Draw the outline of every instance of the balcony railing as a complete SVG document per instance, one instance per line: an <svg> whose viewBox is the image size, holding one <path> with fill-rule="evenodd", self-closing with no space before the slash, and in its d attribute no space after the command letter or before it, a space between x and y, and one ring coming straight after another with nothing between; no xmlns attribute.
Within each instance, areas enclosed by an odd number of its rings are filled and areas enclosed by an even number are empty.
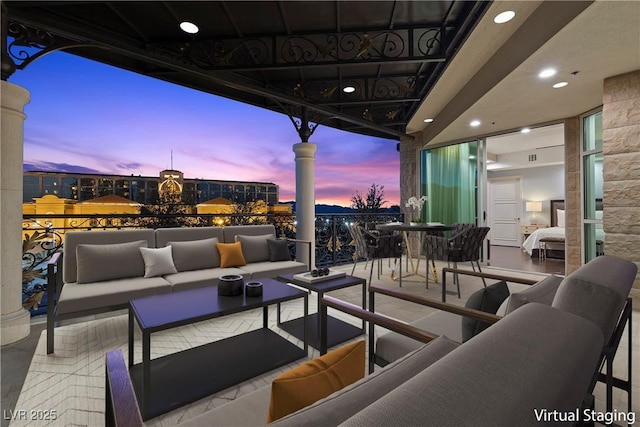
<svg viewBox="0 0 640 427"><path fill-rule="evenodd" d="M62 242L60 238L66 231L141 228L190 227L263 224L273 224L279 237L296 237L296 214L246 214L147 214L132 215L128 214L107 214L45 215L31 214L23 216L23 235L28 235L32 232L38 231L46 233L58 243L47 241L46 245L60 246ZM344 264L353 261L354 246L347 229L347 225L357 223L371 225L377 223L396 221L403 221L403 213L381 213L379 214L318 214L315 221L316 249L316 266L321 267Z"/></svg>

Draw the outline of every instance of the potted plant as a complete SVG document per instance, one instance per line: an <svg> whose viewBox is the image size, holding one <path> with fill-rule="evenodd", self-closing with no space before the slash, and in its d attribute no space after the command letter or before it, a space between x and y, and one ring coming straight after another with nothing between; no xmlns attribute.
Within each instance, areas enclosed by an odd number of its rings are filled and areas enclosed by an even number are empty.
<svg viewBox="0 0 640 427"><path fill-rule="evenodd" d="M405 207L411 207L414 211L417 210L417 214L414 218L410 220L410 225L416 225L420 223L424 222L421 215L421 211L424 205L427 200L427 196L422 196L419 198L412 196L406 201Z"/></svg>

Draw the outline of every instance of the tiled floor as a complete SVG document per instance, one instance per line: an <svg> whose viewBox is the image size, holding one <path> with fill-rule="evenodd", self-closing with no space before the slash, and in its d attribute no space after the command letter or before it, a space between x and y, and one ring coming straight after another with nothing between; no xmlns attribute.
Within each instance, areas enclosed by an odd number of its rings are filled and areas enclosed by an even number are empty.
<svg viewBox="0 0 640 427"><path fill-rule="evenodd" d="M56 410L56 420L49 423L18 420L11 422L11 426L28 425L99 425L103 424L104 392L104 371L103 362L105 351L120 347L126 355L126 340L127 334L126 317L122 311L119 315L63 326L56 331L56 355L45 355L45 332L40 332L42 325L34 327L30 340L2 348L2 388L3 426L9 425L7 410ZM219 338L221 328L232 334L244 331L261 324L261 312L250 312L234 316L162 333L153 339L153 357ZM290 367L287 366L147 422L147 426L170 426L269 383L278 374ZM424 316L430 309L379 295L376 301L376 311L409 322ZM441 284L432 282L426 290L424 277L414 276L403 281L403 290L439 300L441 293ZM461 283L462 299L448 295L448 302L463 304L467 297L482 285L477 279L463 279ZM633 361L635 373L640 367L640 315L634 317ZM361 302L361 287L357 286L329 293L335 297L357 304ZM616 361L615 374L626 378L626 349L628 345L625 334ZM395 288L399 284L389 279L389 262L383 262L383 273L379 281L373 276L376 283ZM615 389L613 406L620 411L626 411L627 394ZM634 408L640 408L640 376L636 373L633 391ZM284 311L284 319L298 317L302 308L292 303ZM604 388L600 383L596 390L596 409L603 410ZM19 387L20 367L24 372L26 365L30 368L19 398L16 394ZM361 262L356 269L355 276L368 277L368 271ZM42 335L32 360L28 357L29 349ZM343 314L333 313L345 320L358 323ZM528 277L541 277L533 273L520 273ZM351 273L351 266L344 266L344 270ZM14 407L10 407L11 399L18 404ZM318 352L314 350L310 357L316 357ZM275 321L275 315L271 313L270 319ZM315 300L309 305L315 307ZM497 270L499 275L505 271Z"/></svg>

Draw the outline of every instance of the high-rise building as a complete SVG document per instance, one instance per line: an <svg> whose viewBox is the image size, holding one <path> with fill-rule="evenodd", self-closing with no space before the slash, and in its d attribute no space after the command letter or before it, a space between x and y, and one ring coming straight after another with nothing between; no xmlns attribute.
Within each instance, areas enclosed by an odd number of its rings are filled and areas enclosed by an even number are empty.
<svg viewBox="0 0 640 427"><path fill-rule="evenodd" d="M269 205L276 205L279 200L279 189L276 184L265 182L234 181L192 178L184 178L182 172L174 170L163 170L157 177L126 175L108 175L62 172L29 171L23 173L23 202L28 203L34 199L50 194L63 198L80 201L84 201L108 195L117 195L142 204L158 204L160 185L166 185L176 186L181 190L183 203L193 205L220 197L242 204L255 201L262 200Z"/></svg>

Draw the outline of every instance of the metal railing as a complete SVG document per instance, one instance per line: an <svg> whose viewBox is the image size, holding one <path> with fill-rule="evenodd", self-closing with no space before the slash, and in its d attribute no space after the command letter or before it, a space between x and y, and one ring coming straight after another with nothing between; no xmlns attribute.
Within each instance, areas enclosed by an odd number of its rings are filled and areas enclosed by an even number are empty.
<svg viewBox="0 0 640 427"><path fill-rule="evenodd" d="M83 230L100 230L142 228L190 227L265 224L273 224L279 237L296 238L296 214L265 214L243 213L241 214L89 214L57 215L23 214L23 235L28 235L32 232L40 231L59 239L65 232ZM393 221L403 221L403 213L391 213L355 214L317 214L315 222L315 244L316 266L323 267L353 262L353 254L355 249L347 228L349 224L358 223L368 225ZM58 241L57 247L61 246L62 240Z"/></svg>

